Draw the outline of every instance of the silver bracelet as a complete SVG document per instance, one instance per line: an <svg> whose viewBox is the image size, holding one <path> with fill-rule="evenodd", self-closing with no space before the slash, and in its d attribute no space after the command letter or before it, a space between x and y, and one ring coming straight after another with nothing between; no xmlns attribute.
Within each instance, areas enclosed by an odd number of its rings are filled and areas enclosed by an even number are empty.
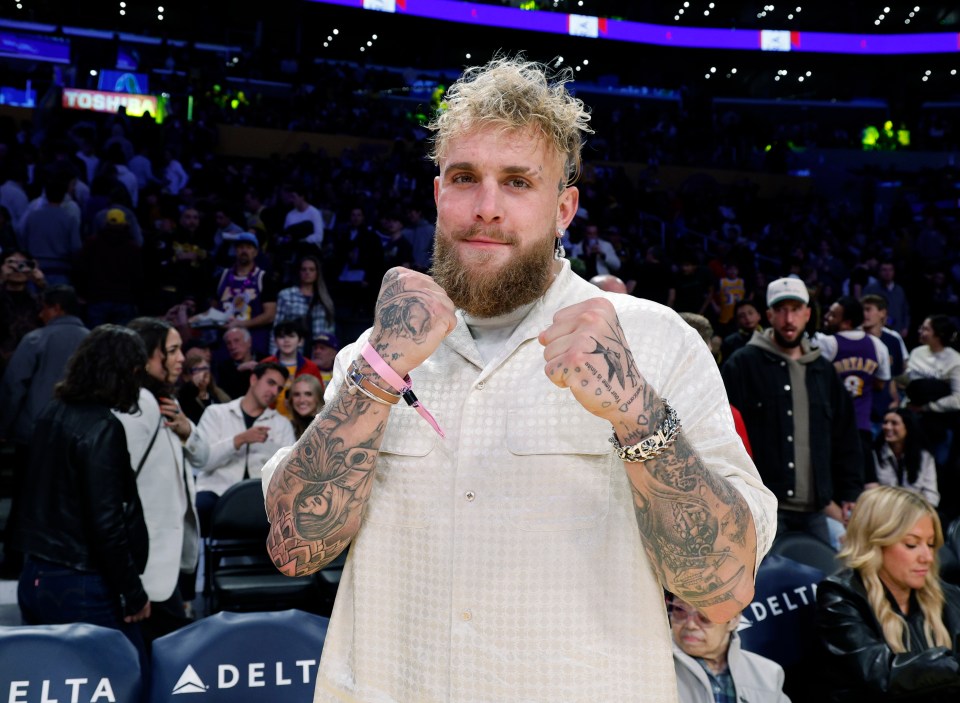
<svg viewBox="0 0 960 703"><path fill-rule="evenodd" d="M609 440L613 444L615 453L625 462L643 462L656 457L668 449L678 436L682 428L676 412L664 399L663 404L666 411L666 417L654 433L633 445L625 447L621 445L615 431Z"/></svg>
<svg viewBox="0 0 960 703"><path fill-rule="evenodd" d="M390 407L391 403L378 397L357 383L351 375L347 374L345 378L348 388L347 390L349 394L354 395L358 392L375 402Z"/></svg>

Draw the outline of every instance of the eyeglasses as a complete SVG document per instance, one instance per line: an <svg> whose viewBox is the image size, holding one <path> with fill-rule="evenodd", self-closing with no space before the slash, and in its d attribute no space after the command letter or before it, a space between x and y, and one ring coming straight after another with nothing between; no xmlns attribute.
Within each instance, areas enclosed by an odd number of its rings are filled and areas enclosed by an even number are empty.
<svg viewBox="0 0 960 703"><path fill-rule="evenodd" d="M690 610L674 604L671 604L668 608L668 612L671 622L678 625L682 624L692 617L701 628L711 627L715 624L697 610Z"/></svg>

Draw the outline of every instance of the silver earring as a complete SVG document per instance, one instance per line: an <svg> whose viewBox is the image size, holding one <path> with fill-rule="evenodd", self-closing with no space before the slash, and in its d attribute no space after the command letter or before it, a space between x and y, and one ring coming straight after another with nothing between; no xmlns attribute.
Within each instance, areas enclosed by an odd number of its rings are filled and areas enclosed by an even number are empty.
<svg viewBox="0 0 960 703"><path fill-rule="evenodd" d="M566 252L562 243L562 239L563 231L558 228L557 231L557 237L555 241L555 259L559 260L565 257Z"/></svg>

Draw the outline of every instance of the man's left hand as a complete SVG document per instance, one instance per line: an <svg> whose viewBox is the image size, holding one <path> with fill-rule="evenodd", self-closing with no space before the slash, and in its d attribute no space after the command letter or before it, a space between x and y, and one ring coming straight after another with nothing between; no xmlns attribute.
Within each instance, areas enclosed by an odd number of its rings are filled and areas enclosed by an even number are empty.
<svg viewBox="0 0 960 703"><path fill-rule="evenodd" d="M613 305L604 298L593 298L559 310L554 316L553 324L539 335L539 342L544 345L545 373L552 382L560 388L569 388L579 403L590 412L613 423L615 419L628 411L645 390L646 383L635 363Z"/></svg>

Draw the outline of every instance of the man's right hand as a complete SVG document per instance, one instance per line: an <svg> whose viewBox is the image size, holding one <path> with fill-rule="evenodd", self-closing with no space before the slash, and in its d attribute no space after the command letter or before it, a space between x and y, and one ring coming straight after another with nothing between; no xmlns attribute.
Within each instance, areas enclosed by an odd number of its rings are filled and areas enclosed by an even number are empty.
<svg viewBox="0 0 960 703"><path fill-rule="evenodd" d="M234 438L235 449L240 449L243 445L248 444L262 443L267 440L270 428L265 425L256 425L238 434Z"/></svg>
<svg viewBox="0 0 960 703"><path fill-rule="evenodd" d="M423 363L439 346L442 341L456 326L455 306L442 288L429 276L406 268L396 267L389 270L384 277L375 310L375 322L370 338L370 343L395 371L402 377Z"/></svg>

